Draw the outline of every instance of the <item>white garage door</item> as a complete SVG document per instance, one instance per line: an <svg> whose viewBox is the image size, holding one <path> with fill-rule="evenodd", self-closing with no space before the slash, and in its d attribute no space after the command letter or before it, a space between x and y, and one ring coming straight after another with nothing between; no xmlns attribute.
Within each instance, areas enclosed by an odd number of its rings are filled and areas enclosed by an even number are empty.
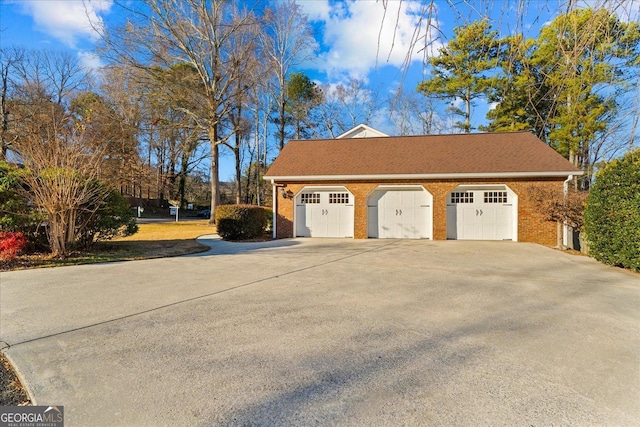
<svg viewBox="0 0 640 427"><path fill-rule="evenodd" d="M296 237L354 237L354 204L353 195L343 188L329 190L305 190L296 196Z"/></svg>
<svg viewBox="0 0 640 427"><path fill-rule="evenodd" d="M431 194L420 188L408 188L406 189L378 189L368 198L368 236L375 238L431 238L432 219Z"/></svg>
<svg viewBox="0 0 640 427"><path fill-rule="evenodd" d="M513 195L505 189L497 189L455 190L449 194L447 202L447 238L463 240L514 240L514 210Z"/></svg>

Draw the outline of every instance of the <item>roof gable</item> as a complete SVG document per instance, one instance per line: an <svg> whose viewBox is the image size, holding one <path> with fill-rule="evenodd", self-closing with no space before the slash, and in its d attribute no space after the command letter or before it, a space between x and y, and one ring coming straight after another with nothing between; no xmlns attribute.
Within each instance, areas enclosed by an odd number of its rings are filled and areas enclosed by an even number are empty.
<svg viewBox="0 0 640 427"><path fill-rule="evenodd" d="M335 139L359 138L370 137L384 137L389 136L385 134L364 124L360 124L342 134Z"/></svg>
<svg viewBox="0 0 640 427"><path fill-rule="evenodd" d="M508 133L493 133L357 138L347 142L339 139L291 141L287 144L269 169L265 178L290 180L298 178L330 179L337 178L369 179L374 177L405 178L421 177L488 176L492 174L518 176L563 176L582 173L554 150L529 132L512 132Z"/></svg>

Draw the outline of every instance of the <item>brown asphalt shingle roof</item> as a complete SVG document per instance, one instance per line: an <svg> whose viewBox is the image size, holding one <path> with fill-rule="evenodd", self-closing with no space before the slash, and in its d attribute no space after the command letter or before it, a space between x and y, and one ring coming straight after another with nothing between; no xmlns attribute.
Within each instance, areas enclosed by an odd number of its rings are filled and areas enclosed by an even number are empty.
<svg viewBox="0 0 640 427"><path fill-rule="evenodd" d="M341 176L376 175L478 174L488 173L559 172L579 173L577 169L559 154L535 136L529 132L513 132L509 133L490 133L388 137L312 140L305 141L299 140L289 141L267 172L267 177Z"/></svg>

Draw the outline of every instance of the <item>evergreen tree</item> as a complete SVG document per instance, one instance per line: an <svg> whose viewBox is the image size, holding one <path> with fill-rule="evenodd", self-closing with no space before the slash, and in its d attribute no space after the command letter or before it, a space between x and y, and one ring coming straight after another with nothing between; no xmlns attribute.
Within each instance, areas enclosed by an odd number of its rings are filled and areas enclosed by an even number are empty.
<svg viewBox="0 0 640 427"><path fill-rule="evenodd" d="M485 19L454 29L455 37L449 41L447 45L439 50L439 55L429 58L429 62L432 67L432 77L418 84L418 90L427 96L432 95L442 99L453 101L461 99L465 108L451 107L451 111L455 114L462 117L462 121L456 123L456 127L468 133L473 129L471 123L472 106L475 99L485 96L496 83L496 77L490 73L498 66L498 56L500 52L500 41L496 39L497 31L491 31L491 26Z"/></svg>
<svg viewBox="0 0 640 427"><path fill-rule="evenodd" d="M488 100L495 105L486 115L490 122L487 126L479 126L480 130L492 132L502 132L527 130L531 131L544 141L548 140L549 127L547 123L548 114L551 104L544 95L550 92L543 74L531 64L531 55L536 42L530 38L526 40L520 35L504 38L503 43L504 49L500 59L501 74L495 80L495 85L488 94Z"/></svg>
<svg viewBox="0 0 640 427"><path fill-rule="evenodd" d="M602 155L598 150L618 114L618 96L629 88L630 78L638 75L640 36L640 28L637 22L623 23L612 13L604 9L577 9L558 17L543 29L536 40L525 40L520 37L507 38L505 54L500 65L502 72L500 78L496 80L497 90L491 93L490 100L498 105L486 115L492 122L484 129L496 131L529 129L577 166L586 171L584 187L591 179L592 163Z"/></svg>
<svg viewBox="0 0 640 427"><path fill-rule="evenodd" d="M322 101L322 94L318 87L303 73L292 73L287 83L286 93L287 95L287 106L286 110L291 119L291 122L294 127L294 139L308 138L310 135L310 131L314 126L308 119L310 111Z"/></svg>
<svg viewBox="0 0 640 427"><path fill-rule="evenodd" d="M617 92L625 89L625 72L628 66L638 62L638 46L640 35L637 23L624 24L612 13L604 9L577 9L558 17L541 31L531 61L546 77L549 88L548 100L552 103L549 113L549 143L575 165L587 170L590 159L590 147L607 128L609 119L617 108L616 100Z"/></svg>

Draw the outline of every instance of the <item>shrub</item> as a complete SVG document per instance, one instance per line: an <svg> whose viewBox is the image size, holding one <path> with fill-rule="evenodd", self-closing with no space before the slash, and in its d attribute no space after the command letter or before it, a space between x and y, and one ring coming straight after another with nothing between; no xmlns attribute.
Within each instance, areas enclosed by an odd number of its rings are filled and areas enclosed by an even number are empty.
<svg viewBox="0 0 640 427"><path fill-rule="evenodd" d="M216 208L215 217L218 233L224 240L243 240L261 237L268 228L271 211L263 207L248 205L221 205Z"/></svg>
<svg viewBox="0 0 640 427"><path fill-rule="evenodd" d="M605 263L640 271L640 148L627 154L621 159L614 160L606 165L597 175L588 197L585 212L585 226L590 253L596 259Z"/></svg>
<svg viewBox="0 0 640 427"><path fill-rule="evenodd" d="M0 232L5 231L20 232L27 241L28 249L42 249L47 247L46 236L46 230L42 225L45 220L46 216L43 212L29 206L27 195L28 192L23 180L24 171L18 167L0 160Z"/></svg>
<svg viewBox="0 0 640 427"><path fill-rule="evenodd" d="M20 251L21 252L25 248L26 244L26 239L22 233L6 232L0 232L0 259L6 261L10 261L14 259Z"/></svg>
<svg viewBox="0 0 640 427"><path fill-rule="evenodd" d="M78 220L79 226L76 237L76 243L83 248L89 248L94 242L113 239L115 237L124 237L134 234L138 231L138 227L134 212L125 198L115 189L107 189L105 197L99 202L97 206L95 204L82 206L82 210L79 215ZM94 185L105 186L101 182Z"/></svg>
<svg viewBox="0 0 640 427"><path fill-rule="evenodd" d="M530 186L528 189L529 196L533 203L534 209L544 217L546 221L559 222L566 224L577 230L581 230L584 224L584 211L587 195L587 191L577 191L570 188L566 196L561 188L540 187Z"/></svg>

